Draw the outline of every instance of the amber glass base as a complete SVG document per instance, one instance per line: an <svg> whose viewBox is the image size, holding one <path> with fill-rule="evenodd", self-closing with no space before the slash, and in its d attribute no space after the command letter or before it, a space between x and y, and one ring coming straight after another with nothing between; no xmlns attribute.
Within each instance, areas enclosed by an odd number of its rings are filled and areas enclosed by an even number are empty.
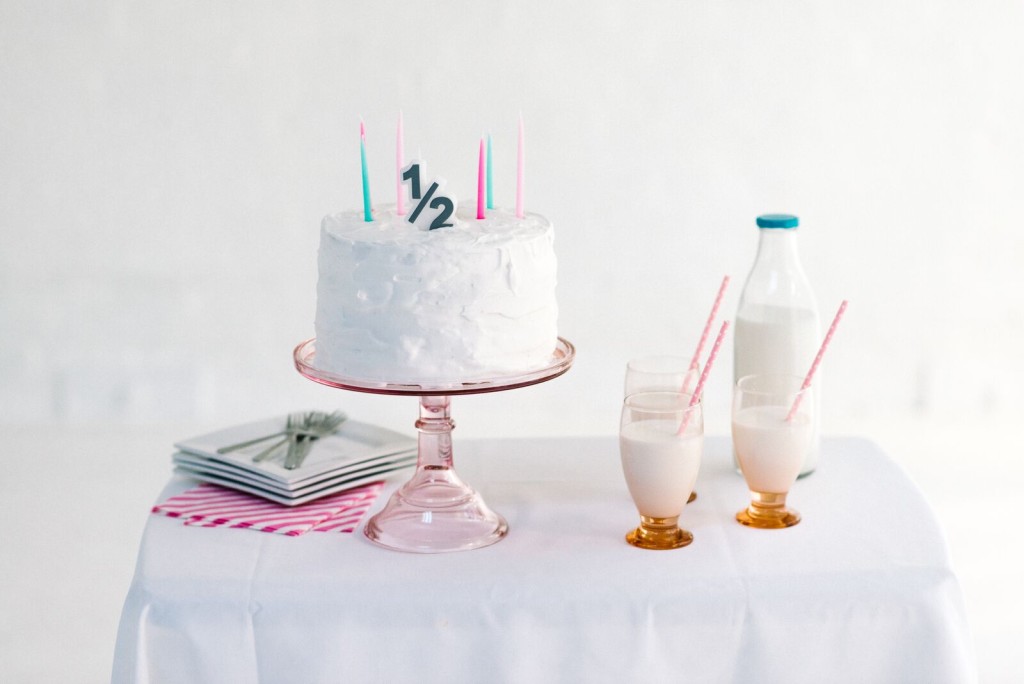
<svg viewBox="0 0 1024 684"><path fill-rule="evenodd" d="M801 519L799 512L785 507L787 493L765 493L751 491L752 498L750 506L736 514L736 520L743 525L760 529L781 529L791 527L799 523Z"/></svg>
<svg viewBox="0 0 1024 684"><path fill-rule="evenodd" d="M693 540L693 535L689 532L678 527L678 516L671 518L656 518L641 516L641 522L640 526L626 535L626 541L630 544L639 548L658 550L665 550L679 548L689 545Z"/></svg>

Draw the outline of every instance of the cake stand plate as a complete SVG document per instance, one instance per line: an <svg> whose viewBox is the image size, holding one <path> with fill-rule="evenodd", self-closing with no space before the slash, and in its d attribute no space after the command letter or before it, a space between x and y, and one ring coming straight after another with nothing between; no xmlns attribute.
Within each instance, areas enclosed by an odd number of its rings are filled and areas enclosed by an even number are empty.
<svg viewBox="0 0 1024 684"><path fill-rule="evenodd" d="M454 395L486 393L520 388L551 380L565 373L571 366L575 356L575 347L564 338L558 338L557 346L545 367L522 373L470 381L455 381L424 384L405 382L383 382L342 376L317 368L315 339L307 340L296 347L293 354L297 371L308 379L338 389L387 395L420 397L420 414L415 426L419 432L417 465L414 475L394 493L385 507L367 522L363 532L374 543L392 549L411 552L432 553L475 549L495 543L507 534L508 526L504 518L489 509L478 493L463 481L454 470L451 434L454 424L451 418L450 397Z"/></svg>

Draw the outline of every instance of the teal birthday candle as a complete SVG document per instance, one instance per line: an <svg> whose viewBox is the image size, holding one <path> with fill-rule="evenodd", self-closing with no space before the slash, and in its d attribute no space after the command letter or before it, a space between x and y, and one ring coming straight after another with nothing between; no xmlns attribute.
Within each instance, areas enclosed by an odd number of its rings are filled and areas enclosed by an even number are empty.
<svg viewBox="0 0 1024 684"><path fill-rule="evenodd" d="M486 205L488 210L494 210L493 191L493 183L492 168L493 164L492 145L492 139L489 133L487 137L486 193Z"/></svg>
<svg viewBox="0 0 1024 684"><path fill-rule="evenodd" d="M371 208L371 204L365 143L365 127L362 121L360 123L360 149L364 215L365 222L372 222L373 220Z"/></svg>

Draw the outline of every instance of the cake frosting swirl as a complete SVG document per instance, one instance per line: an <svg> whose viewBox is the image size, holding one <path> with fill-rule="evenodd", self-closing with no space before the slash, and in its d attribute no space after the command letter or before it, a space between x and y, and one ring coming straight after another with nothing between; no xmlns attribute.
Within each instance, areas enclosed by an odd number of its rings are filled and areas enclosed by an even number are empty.
<svg viewBox="0 0 1024 684"><path fill-rule="evenodd" d="M445 384L477 380L535 370L548 364L557 343L556 264L553 225L541 215L527 213L521 220L508 210L492 209L483 220L462 208L454 214L454 226L428 231L411 225L391 207L374 210L374 221L366 222L361 211L328 215L322 220L318 267L316 330L318 368L347 377L392 383Z"/></svg>

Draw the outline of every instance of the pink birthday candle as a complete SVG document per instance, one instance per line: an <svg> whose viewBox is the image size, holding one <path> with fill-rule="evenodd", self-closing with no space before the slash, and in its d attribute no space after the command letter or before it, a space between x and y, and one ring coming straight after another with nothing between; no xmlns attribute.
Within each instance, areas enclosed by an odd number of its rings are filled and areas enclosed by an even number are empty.
<svg viewBox="0 0 1024 684"><path fill-rule="evenodd" d="M400 111L397 125L396 144L396 212L398 216L405 216L404 195L402 183L402 169L404 166L404 140L403 119L402 112Z"/></svg>
<svg viewBox="0 0 1024 684"><path fill-rule="evenodd" d="M484 138L481 136L479 150L478 174L477 195L477 219L485 219L485 198L486 194L485 183L485 153Z"/></svg>
<svg viewBox="0 0 1024 684"><path fill-rule="evenodd" d="M803 383L785 420L790 421L794 418L804 396L803 391L810 387L813 377L832 338L838 324L845 311L848 303L847 300L843 300L832 322Z"/></svg>
<svg viewBox="0 0 1024 684"><path fill-rule="evenodd" d="M525 170L525 156L524 133L524 126L522 116L520 113L518 132L517 167L517 180L516 189L515 212L517 218L524 219L524 207L523 200L524 196Z"/></svg>
<svg viewBox="0 0 1024 684"><path fill-rule="evenodd" d="M704 387L710 371L717 356L725 335L730 325L729 321L723 321L703 371L689 403L688 408L694 407L701 399ZM678 431L676 435L683 435L692 415L692 411L687 411Z"/></svg>

